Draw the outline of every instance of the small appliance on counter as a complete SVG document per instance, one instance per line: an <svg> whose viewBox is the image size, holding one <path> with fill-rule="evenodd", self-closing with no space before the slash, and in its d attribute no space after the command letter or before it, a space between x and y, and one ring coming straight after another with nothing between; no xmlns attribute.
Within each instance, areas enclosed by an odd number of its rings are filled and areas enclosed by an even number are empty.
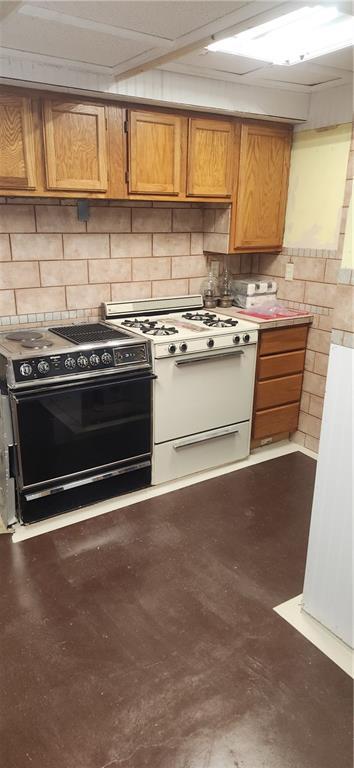
<svg viewBox="0 0 354 768"><path fill-rule="evenodd" d="M273 304L276 300L277 290L277 285L276 281L262 277L252 276L240 278L232 280L232 286L233 304L244 309L255 307L266 306Z"/></svg>
<svg viewBox="0 0 354 768"><path fill-rule="evenodd" d="M106 321L120 329L129 328L145 338L151 338L153 347L154 371L157 377L154 383L152 483L158 484L238 460L247 456L249 452L258 329L247 319L241 320L204 309L202 295L187 295L104 304Z"/></svg>
<svg viewBox="0 0 354 768"><path fill-rule="evenodd" d="M28 523L150 485L151 481L152 362L150 341L137 336L129 329L111 328L104 323L85 324L20 330L0 333L0 515L7 527L17 521Z"/></svg>

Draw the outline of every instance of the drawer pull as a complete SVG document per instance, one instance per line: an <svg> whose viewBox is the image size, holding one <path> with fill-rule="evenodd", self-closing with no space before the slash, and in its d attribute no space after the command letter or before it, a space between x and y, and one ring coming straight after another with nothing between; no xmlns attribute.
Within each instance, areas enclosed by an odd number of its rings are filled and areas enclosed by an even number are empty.
<svg viewBox="0 0 354 768"><path fill-rule="evenodd" d="M215 439L234 435L239 433L239 429L236 427L227 427L222 429L221 429L210 432L203 433L200 435L184 438L181 439L173 443L173 448L176 450L196 444L209 441Z"/></svg>
<svg viewBox="0 0 354 768"><path fill-rule="evenodd" d="M202 357L186 359L176 361L175 364L178 367L186 366L195 364L202 363L219 360L221 358L226 359L224 358L238 357L244 354L244 350L239 349L235 351L218 354L218 353L210 355L205 355Z"/></svg>

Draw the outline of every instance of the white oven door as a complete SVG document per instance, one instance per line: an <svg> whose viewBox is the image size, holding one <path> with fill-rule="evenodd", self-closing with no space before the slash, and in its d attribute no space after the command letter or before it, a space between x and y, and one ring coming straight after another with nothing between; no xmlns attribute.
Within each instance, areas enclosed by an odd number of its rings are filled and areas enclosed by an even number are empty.
<svg viewBox="0 0 354 768"><path fill-rule="evenodd" d="M184 356L156 359L155 370L158 378L155 382L154 401L154 443L157 444L177 438L242 422L251 419L253 398L256 352L256 344L235 349Z"/></svg>

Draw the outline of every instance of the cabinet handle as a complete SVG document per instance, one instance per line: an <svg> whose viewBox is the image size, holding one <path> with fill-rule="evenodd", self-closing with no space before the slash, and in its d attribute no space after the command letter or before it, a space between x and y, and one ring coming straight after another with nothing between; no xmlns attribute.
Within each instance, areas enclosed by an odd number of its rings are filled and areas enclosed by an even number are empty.
<svg viewBox="0 0 354 768"><path fill-rule="evenodd" d="M202 363L206 362L215 361L221 358L234 357L238 357L244 354L244 350L239 349L235 351L218 354L205 355L201 357L188 359L178 360L174 364L179 367Z"/></svg>

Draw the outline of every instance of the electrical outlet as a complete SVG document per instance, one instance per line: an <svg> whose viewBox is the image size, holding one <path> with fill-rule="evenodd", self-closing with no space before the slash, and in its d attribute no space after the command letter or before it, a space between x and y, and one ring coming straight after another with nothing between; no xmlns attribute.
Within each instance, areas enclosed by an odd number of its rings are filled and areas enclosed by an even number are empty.
<svg viewBox="0 0 354 768"><path fill-rule="evenodd" d="M290 262L287 262L285 266L285 280L289 280L289 281L294 279L294 264Z"/></svg>

